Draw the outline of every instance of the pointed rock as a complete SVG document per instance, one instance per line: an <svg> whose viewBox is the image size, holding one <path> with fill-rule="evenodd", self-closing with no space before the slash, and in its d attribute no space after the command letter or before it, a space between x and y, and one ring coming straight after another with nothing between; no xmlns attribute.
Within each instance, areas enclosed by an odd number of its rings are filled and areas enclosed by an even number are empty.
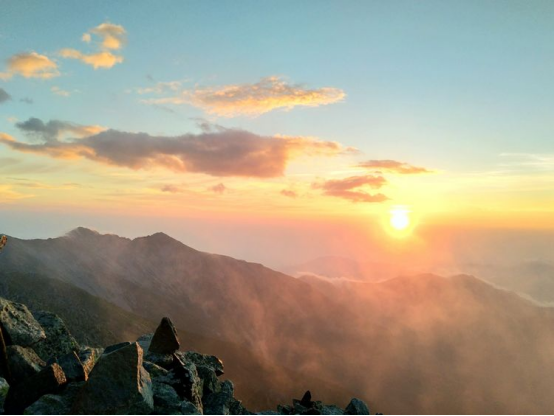
<svg viewBox="0 0 554 416"><path fill-rule="evenodd" d="M153 400L152 383L149 375L143 366L143 352L138 343L133 343L107 354L103 354L94 367L87 382L80 392L72 408L73 412L77 414L150 414L153 410Z"/></svg>
<svg viewBox="0 0 554 416"><path fill-rule="evenodd" d="M60 357L57 360L58 364L62 367L67 378L68 382L76 382L87 381L88 377L88 373L85 369L81 361L75 351Z"/></svg>
<svg viewBox="0 0 554 416"><path fill-rule="evenodd" d="M169 318L164 317L155 332L150 344L148 351L157 354L172 354L179 350L180 344L175 327Z"/></svg>
<svg viewBox="0 0 554 416"><path fill-rule="evenodd" d="M369 409L365 402L356 398L353 398L348 405L345 410L345 414L348 415L369 415Z"/></svg>
<svg viewBox="0 0 554 416"><path fill-rule="evenodd" d="M4 409L7 414L21 414L23 410L36 401L45 394L52 394L57 393L66 382L65 375L61 367L57 364L53 364L48 366L38 373L26 379L22 382L14 386L10 386L4 406Z"/></svg>
<svg viewBox="0 0 554 416"><path fill-rule="evenodd" d="M43 329L25 305L13 302L0 298L0 322L4 338L6 345L19 345L25 347L29 347L36 343L45 339L46 335Z"/></svg>

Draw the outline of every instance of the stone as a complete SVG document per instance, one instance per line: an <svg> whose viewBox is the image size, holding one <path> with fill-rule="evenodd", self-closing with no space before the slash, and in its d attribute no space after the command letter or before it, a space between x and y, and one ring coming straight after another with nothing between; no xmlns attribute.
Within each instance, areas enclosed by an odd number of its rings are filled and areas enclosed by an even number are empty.
<svg viewBox="0 0 554 416"><path fill-rule="evenodd" d="M184 415L201 415L202 413L191 403L187 401L183 401L181 404L181 414Z"/></svg>
<svg viewBox="0 0 554 416"><path fill-rule="evenodd" d="M12 385L15 385L40 372L47 364L31 349L13 345L7 347L6 352L7 350L8 363L10 372L12 379Z"/></svg>
<svg viewBox="0 0 554 416"><path fill-rule="evenodd" d="M204 366L212 368L218 377L224 374L224 368L223 363L220 359L215 356L202 354L192 351L188 351L184 353L180 352L177 353L181 360L185 362L189 361L193 362L197 366Z"/></svg>
<svg viewBox="0 0 554 416"><path fill-rule="evenodd" d="M172 366L172 369L162 376L156 377L156 382L159 382L167 384L174 388L174 389L181 398L190 402L194 405L197 410L202 411L203 381L199 376L193 363L184 363L175 357L176 360Z"/></svg>
<svg viewBox="0 0 554 416"><path fill-rule="evenodd" d="M182 400L177 393L174 388L167 384L159 382L154 382L153 385L154 413L159 414L165 414L169 415L174 414L180 414L181 410L181 404Z"/></svg>
<svg viewBox="0 0 554 416"><path fill-rule="evenodd" d="M138 342L142 349L146 352L148 351L154 334L152 333L148 333L150 334L145 334L139 337L136 342Z"/></svg>
<svg viewBox="0 0 554 416"><path fill-rule="evenodd" d="M2 408L3 410L5 400L9 389L9 385L5 378L0 378L0 412Z"/></svg>
<svg viewBox="0 0 554 416"><path fill-rule="evenodd" d="M369 415L369 409L365 402L356 398L353 398L347 406L345 410L344 414L349 415Z"/></svg>
<svg viewBox="0 0 554 416"><path fill-rule="evenodd" d="M54 313L43 311L38 311L33 313L33 315L44 330L47 338L33 346L34 351L44 360L48 362L49 358L62 356L79 350L79 344L71 334L62 319Z"/></svg>
<svg viewBox="0 0 554 416"><path fill-rule="evenodd" d="M323 405L321 409L321 410L320 414L325 415L343 415L344 411L340 408L338 406L332 405Z"/></svg>
<svg viewBox="0 0 554 416"><path fill-rule="evenodd" d="M85 372L88 376L99 359L103 353L104 350L100 348L93 348L85 346L80 349L78 356L81 363Z"/></svg>
<svg viewBox="0 0 554 416"><path fill-rule="evenodd" d="M132 344L131 343L131 342L126 341L124 342L123 342L115 344L109 346L104 349L103 354L109 354L117 350L125 347Z"/></svg>
<svg viewBox="0 0 554 416"><path fill-rule="evenodd" d="M232 398L232 399L229 406L229 414L232 415L253 415L253 413L249 411L243 406L241 401L234 398Z"/></svg>
<svg viewBox="0 0 554 416"><path fill-rule="evenodd" d="M46 338L45 332L41 326L33 316L26 306L18 303L12 302L0 297L0 322L6 345L19 345L25 347L30 347Z"/></svg>
<svg viewBox="0 0 554 416"><path fill-rule="evenodd" d="M65 375L62 369L57 363L48 366L36 374L26 379L22 382L9 388L4 407L5 412L9 414L20 414L26 408L36 401L42 396L48 394L54 394L58 392L62 386L66 384L66 380Z"/></svg>
<svg viewBox="0 0 554 416"><path fill-rule="evenodd" d="M160 354L151 352L147 352L144 358L148 361L153 363L159 366L170 370L173 365L174 361L173 355L165 354Z"/></svg>
<svg viewBox="0 0 554 416"><path fill-rule="evenodd" d="M142 365L143 359L143 350L136 342L111 352L103 354L94 367L87 382L81 390L72 408L72 412L76 414L150 414L154 409L152 383L149 375Z"/></svg>
<svg viewBox="0 0 554 416"><path fill-rule="evenodd" d="M143 361L143 367L147 370L150 375L150 376L153 381L157 378L159 377L163 377L168 375L169 371L164 368L153 363L148 361Z"/></svg>
<svg viewBox="0 0 554 416"><path fill-rule="evenodd" d="M11 381L11 376L9 370L7 354L6 345L4 338L3 331L0 324L0 376L8 381Z"/></svg>
<svg viewBox="0 0 554 416"><path fill-rule="evenodd" d="M70 353L65 355L58 358L57 361L64 371L68 382L74 382L87 381L88 377L88 373L85 369L75 350Z"/></svg>
<svg viewBox="0 0 554 416"><path fill-rule="evenodd" d="M164 317L155 332L151 341L148 352L159 354L172 354L179 350L180 344L175 327L169 318Z"/></svg>
<svg viewBox="0 0 554 416"><path fill-rule="evenodd" d="M219 392L211 394L203 398L203 413L207 414L216 415L214 414L223 415L229 415L232 402L234 398L234 388L233 384L230 380L226 380L221 383L221 388Z"/></svg>
<svg viewBox="0 0 554 416"><path fill-rule="evenodd" d="M71 414L71 408L73 401L84 384L84 382L80 382L76 383L68 383L61 393L57 395L51 394L44 395L31 405L25 409L24 414L29 415L58 415Z"/></svg>

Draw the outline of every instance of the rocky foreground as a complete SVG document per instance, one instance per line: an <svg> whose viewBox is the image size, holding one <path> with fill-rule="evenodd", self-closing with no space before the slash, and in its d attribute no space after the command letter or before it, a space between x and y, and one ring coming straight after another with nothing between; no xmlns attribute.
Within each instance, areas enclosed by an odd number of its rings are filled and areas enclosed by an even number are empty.
<svg viewBox="0 0 554 416"><path fill-rule="evenodd" d="M180 344L175 328L169 318L163 318L155 333L143 335L136 342L124 342L104 348L95 348L79 345L60 318L54 314L42 311L32 313L25 305L0 298L0 406L6 414L188 414L224 414L241 415L256 414L247 410L234 395L233 383L229 380L218 380L224 374L223 363L216 357L191 351L185 352L179 351ZM261 412L257 414L369 414L369 409L363 401L353 398L345 409L312 400L309 390L300 400L293 400L291 405L278 405L276 411Z"/></svg>

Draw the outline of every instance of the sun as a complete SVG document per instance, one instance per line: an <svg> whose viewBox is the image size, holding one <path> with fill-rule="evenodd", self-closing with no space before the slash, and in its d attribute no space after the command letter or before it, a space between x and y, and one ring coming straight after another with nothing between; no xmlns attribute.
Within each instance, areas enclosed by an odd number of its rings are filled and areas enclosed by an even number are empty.
<svg viewBox="0 0 554 416"><path fill-rule="evenodd" d="M401 207L396 207L390 210L390 218L389 222L392 228L398 231L403 231L409 228L410 224L410 215L409 217L410 212L408 209Z"/></svg>

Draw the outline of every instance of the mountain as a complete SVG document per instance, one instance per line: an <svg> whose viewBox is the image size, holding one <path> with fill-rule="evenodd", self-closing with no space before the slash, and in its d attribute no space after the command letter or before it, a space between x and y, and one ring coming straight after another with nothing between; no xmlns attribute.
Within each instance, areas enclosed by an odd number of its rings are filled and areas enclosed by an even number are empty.
<svg viewBox="0 0 554 416"><path fill-rule="evenodd" d="M510 292L496 288L474 277L463 275L446 278L433 275L408 276L376 282L323 279L313 275L294 278L257 264L197 251L161 233L132 240L112 235L102 235L86 229L78 229L65 236L46 240L19 240L12 237L0 258L2 266L0 277L16 272L56 279L151 322L167 315L191 337L204 337L233 345L244 354L260 357L260 371L271 369L271 378L241 376L269 400L276 395L274 385L266 380L283 378L283 384L332 386L317 395L327 402L343 402L353 395L367 400L370 406L389 414L436 413L548 413L554 403L549 391L554 379L554 355L551 351L554 339L554 312ZM254 388L250 387L251 396L256 399Z"/></svg>

